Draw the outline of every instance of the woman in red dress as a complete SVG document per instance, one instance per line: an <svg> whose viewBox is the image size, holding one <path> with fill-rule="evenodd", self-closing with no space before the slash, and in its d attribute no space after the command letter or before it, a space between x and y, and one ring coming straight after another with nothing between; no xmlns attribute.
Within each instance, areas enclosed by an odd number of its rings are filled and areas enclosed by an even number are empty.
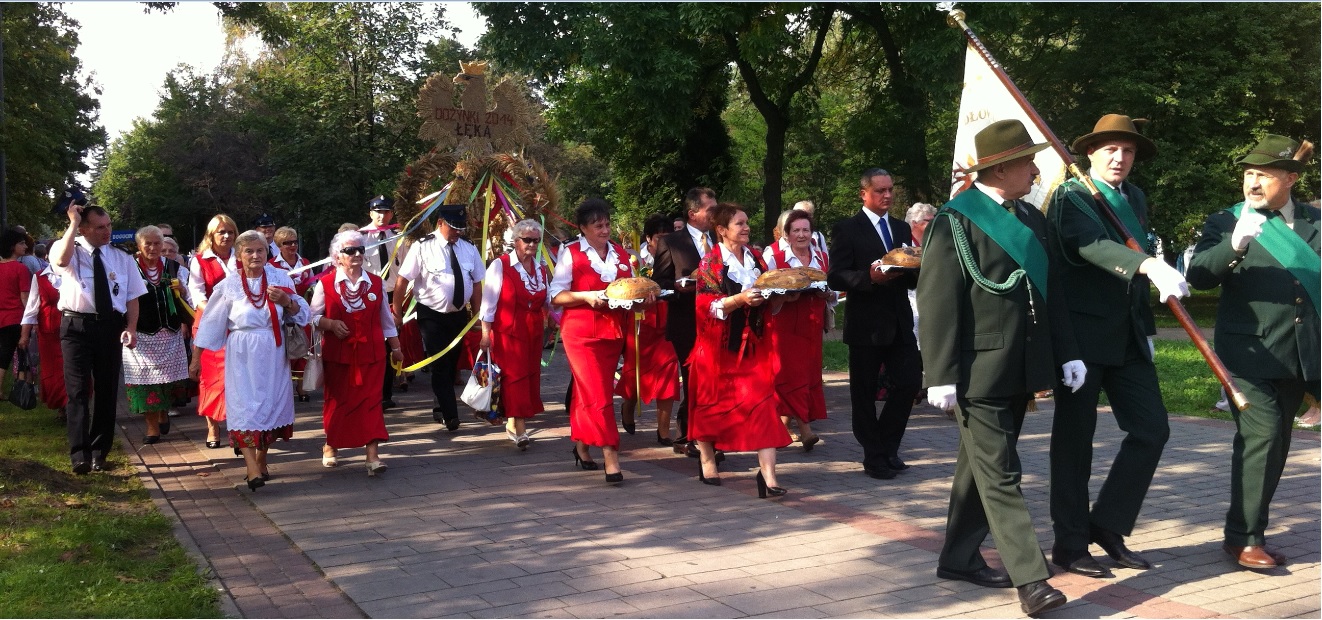
<svg viewBox="0 0 1322 620"><path fill-rule="evenodd" d="M313 286L317 278L310 268L294 273L288 273L293 270L307 265L310 261L298 254L299 240L298 232L291 227L280 227L274 234L274 243L280 252L270 259L270 264L287 272L295 285L295 293L306 298L306 294ZM294 385L298 402L308 402L310 398L303 386L303 375L307 362L306 358L289 360L294 379ZM309 340L312 336L312 326L304 328Z"/></svg>
<svg viewBox="0 0 1322 620"><path fill-rule="evenodd" d="M740 206L723 202L713 209L711 218L718 241L701 261L696 272L698 290L695 311L697 339L689 360L694 402L690 409L689 436L698 443L701 461L700 480L706 484L720 485L715 451L757 451L760 468L757 478L760 497L785 495L788 491L778 486L775 471L776 449L791 444L790 436L779 419L774 387L773 350L764 335L765 297L753 286L758 276L766 270L764 262L748 247L750 229L746 214ZM781 303L778 299L768 304L773 313Z"/></svg>
<svg viewBox="0 0 1322 620"><path fill-rule="evenodd" d="M788 427L791 416L798 421L800 441L805 452L811 451L820 438L811 428L810 422L827 418L823 389L822 368L822 344L826 310L832 292L818 291L813 293L787 297L779 312L767 315L766 330L772 343L776 390L782 422ZM791 209L785 219L783 236L789 245L777 244L767 248L764 257L770 270L805 266L827 272L827 256L813 245L812 216L804 211Z"/></svg>
<svg viewBox="0 0 1322 620"><path fill-rule="evenodd" d="M190 260L189 269L190 275L188 286L191 299L196 309L196 317L194 321L194 337L201 322L204 309L215 287L230 274L237 273L238 267L234 250L234 244L238 234L237 225L228 215L218 214L211 219L197 251ZM220 448L220 424L226 420L224 377L224 350L207 350L193 346L193 360L201 360L197 365L200 369L197 378L199 384L198 405L198 414L207 419L207 434L206 447L213 449Z"/></svg>
<svg viewBox="0 0 1322 620"><path fill-rule="evenodd" d="M381 278L364 269L364 237L356 231L345 231L333 237L330 250L337 268L328 270L315 280L311 305L312 321L323 332L322 357L325 376L323 420L327 443L323 446L323 466L337 466L337 449L365 447L367 472L370 477L387 468L378 455L378 444L389 439L384 420L381 397L387 361L379 343L386 341L391 351L391 360L399 364L403 359L396 328Z"/></svg>
<svg viewBox="0 0 1322 620"><path fill-rule="evenodd" d="M621 409L621 424L631 436L635 431L635 413L641 388L643 404L655 401L657 405L657 442L664 446L672 446L670 419L673 404L679 395L679 371L678 360L674 347L666 337L667 304L658 304L640 313L631 313L626 323L626 342L623 365L614 393L623 398ZM650 278L652 270L651 260L656 250L656 242L660 236L673 231L672 221L663 214L655 214L644 223L644 236L649 252L640 271L641 276Z"/></svg>
<svg viewBox="0 0 1322 620"><path fill-rule="evenodd" d="M588 445L602 447L605 463L606 483L615 484L623 481L618 458L619 435L615 419L612 390L615 370L624 348L625 310L610 308L602 293L614 279L632 276L627 254L620 244L610 241L610 204L603 200L594 198L585 201L576 209L576 222L581 234L578 240L565 244L560 253L549 289L553 304L563 308L562 339L572 374L572 401L570 411L571 438L576 444L573 454L576 464L589 471L598 468L588 452Z"/></svg>
<svg viewBox="0 0 1322 620"><path fill-rule="evenodd" d="M487 352L491 361L501 369L499 410L506 418L507 437L521 450L525 450L531 442L526 429L526 420L545 410L540 395L541 362L546 312L549 307L547 287L550 278L544 266L537 262L536 255L544 231L536 220L526 219L513 225L514 250L493 261L488 267L483 282L482 303L479 312L482 321L480 349Z"/></svg>
<svg viewBox="0 0 1322 620"><path fill-rule="evenodd" d="M48 267L33 277L31 291L22 321L22 333L18 348L25 350L30 340L32 329L36 328L38 349L40 358L39 393L44 405L57 412L57 419L63 420L68 399L63 368L63 358L60 342L60 326L62 314L57 306L59 299L58 283L61 278Z"/></svg>

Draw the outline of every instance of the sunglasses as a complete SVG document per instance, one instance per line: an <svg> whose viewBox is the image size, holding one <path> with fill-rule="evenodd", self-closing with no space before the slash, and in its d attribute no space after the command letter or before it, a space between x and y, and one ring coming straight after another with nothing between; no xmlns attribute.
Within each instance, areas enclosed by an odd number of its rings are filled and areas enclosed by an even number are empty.
<svg viewBox="0 0 1322 620"><path fill-rule="evenodd" d="M541 238L539 237L518 237L521 241L527 244L536 244L540 242Z"/></svg>
<svg viewBox="0 0 1322 620"><path fill-rule="evenodd" d="M347 247L341 248L340 253L342 254L351 256L362 255L365 253L365 249L361 246L349 246Z"/></svg>
<svg viewBox="0 0 1322 620"><path fill-rule="evenodd" d="M297 246L299 242L296 238L293 240L287 240L279 245L286 246Z"/></svg>

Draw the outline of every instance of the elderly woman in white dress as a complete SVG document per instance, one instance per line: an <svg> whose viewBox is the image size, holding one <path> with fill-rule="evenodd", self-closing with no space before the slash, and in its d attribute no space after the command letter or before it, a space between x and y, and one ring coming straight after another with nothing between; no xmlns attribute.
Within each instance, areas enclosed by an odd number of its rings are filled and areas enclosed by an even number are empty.
<svg viewBox="0 0 1322 620"><path fill-rule="evenodd" d="M303 327L310 322L311 314L306 302L294 292L294 283L284 271L268 264L268 245L263 235L255 230L240 234L235 244L240 269L220 282L213 290L195 338L195 347L213 351L225 348L227 357L234 362L225 366L224 385L230 443L244 455L249 490L255 491L270 478L266 460L268 447L277 439L289 439L292 435L294 412L293 392L287 387L291 368L285 354L281 325L286 320Z"/></svg>

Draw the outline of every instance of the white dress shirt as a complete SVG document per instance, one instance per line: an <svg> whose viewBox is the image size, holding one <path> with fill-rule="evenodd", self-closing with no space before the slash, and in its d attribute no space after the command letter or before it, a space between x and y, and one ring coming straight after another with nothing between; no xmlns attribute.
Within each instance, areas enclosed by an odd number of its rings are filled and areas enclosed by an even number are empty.
<svg viewBox="0 0 1322 620"><path fill-rule="evenodd" d="M695 249L697 250L700 256L704 256L702 246L704 237L707 238L708 247L715 244L710 235L697 229L690 224L686 224L686 228L694 244Z"/></svg>
<svg viewBox="0 0 1322 620"><path fill-rule="evenodd" d="M321 318L326 315L326 297L323 287L324 280L318 278L312 289L313 293L310 305L311 317L310 324L316 326ZM389 301L383 298L380 305L380 320L384 338L396 337L398 333ZM369 293L370 281L365 266L353 284L365 298ZM340 299L343 309L348 313L352 314L366 309L366 302L360 298L356 303L351 304L345 296L341 294ZM349 276L341 269L336 267L333 283L338 293L341 282L349 282Z"/></svg>
<svg viewBox="0 0 1322 620"><path fill-rule="evenodd" d="M384 241L388 242L383 246L375 247L365 250L363 268L375 275L383 278L384 290L388 293L393 292L398 271L409 248L407 240L397 253L395 240L399 235L399 227L379 228L369 224L358 229L359 233L363 235L365 241L364 245L372 245ZM387 257L393 255L394 260L389 272L383 275L383 266L379 257L379 247L385 247L387 251Z"/></svg>
<svg viewBox="0 0 1322 620"><path fill-rule="evenodd" d="M531 295L548 288L548 284L540 264L534 259L534 274L528 274L512 252L499 257L488 266L483 284L483 294L479 314L483 322L494 322L497 307L504 284L503 280L504 268L507 264L512 266L520 277L521 284ZM549 293L543 306L550 311L550 297Z"/></svg>
<svg viewBox="0 0 1322 620"><path fill-rule="evenodd" d="M189 260L189 268L190 274L198 274L196 279L190 277L185 283L188 289L190 302L195 306L208 302L205 280L198 256L194 254ZM220 262L227 276L238 271L237 258L237 251L231 249L230 259ZM203 259L220 258L209 248L201 254Z"/></svg>
<svg viewBox="0 0 1322 620"><path fill-rule="evenodd" d="M73 255L65 268L52 264L52 269L61 276L59 310L91 314L96 314L94 283L93 248L87 242L85 237L79 236L76 240ZM114 311L126 314L128 301L146 294L146 285L139 272L135 259L127 253L108 244L101 247L101 256L107 277Z"/></svg>
<svg viewBox="0 0 1322 620"><path fill-rule="evenodd" d="M600 276L602 282L609 283L620 277L631 277L632 271L627 259L619 256L615 250L615 244L607 242L607 255L603 260L586 240L581 237L575 241L562 246L549 287L548 297L553 299L561 292L571 289L573 274L573 259L570 247L576 243L582 253L586 255L590 263L590 267Z"/></svg>
<svg viewBox="0 0 1322 620"><path fill-rule="evenodd" d="M722 244L719 249L722 254L724 265L729 268L725 276L740 284L744 290L754 286L757 279L762 273L752 252L744 247L742 260L738 259ZM723 299L716 299L709 305L709 315L720 320L724 320L728 318L723 309Z"/></svg>
<svg viewBox="0 0 1322 620"><path fill-rule="evenodd" d="M862 211L871 223L873 231L883 243L883 247L885 247L885 239L880 231L879 222L886 226L893 244L895 237L894 229L891 225L888 213L879 216L867 208L863 208ZM886 250L892 250L896 247L891 247Z"/></svg>
<svg viewBox="0 0 1322 620"><path fill-rule="evenodd" d="M399 268L398 275L413 282L413 294L419 302L438 312L445 313L452 312L450 295L455 281L450 265L450 253L456 251L467 296L465 300L459 300L458 307L462 308L470 299L477 283L481 282L485 274L485 265L473 244L459 238L453 245L438 233L410 247Z"/></svg>

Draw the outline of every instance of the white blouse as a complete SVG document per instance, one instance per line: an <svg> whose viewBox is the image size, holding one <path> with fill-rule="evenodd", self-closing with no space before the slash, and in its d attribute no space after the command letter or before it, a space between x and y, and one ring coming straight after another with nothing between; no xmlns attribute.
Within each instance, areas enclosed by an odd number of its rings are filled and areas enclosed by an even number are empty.
<svg viewBox="0 0 1322 620"><path fill-rule="evenodd" d="M312 325L317 325L320 319L326 315L326 296L323 287L323 280L318 278L312 289L313 293L310 308ZM398 331L395 325L390 303L386 300L382 300L379 311L383 337L388 338L398 336ZM366 303L361 299L351 304L345 296L340 294L341 306L350 314L366 310ZM353 285L364 291L371 285L365 267ZM342 269L335 268L334 285L338 288L341 282L348 282L349 278ZM365 296L376 294L363 292ZM366 301L376 301L370 298Z"/></svg>

